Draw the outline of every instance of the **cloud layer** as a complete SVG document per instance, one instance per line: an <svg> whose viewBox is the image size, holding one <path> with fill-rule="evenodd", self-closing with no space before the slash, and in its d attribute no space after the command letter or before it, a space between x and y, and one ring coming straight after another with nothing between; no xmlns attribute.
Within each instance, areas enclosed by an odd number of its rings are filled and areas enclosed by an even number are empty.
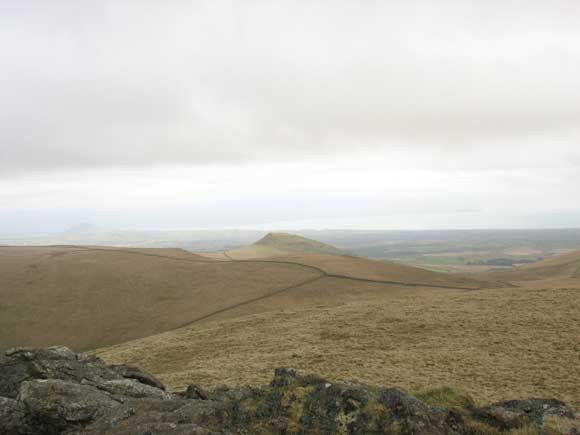
<svg viewBox="0 0 580 435"><path fill-rule="evenodd" d="M391 1L318 0L310 1L252 0L159 1L154 0L25 0L1 2L0 14L0 233L30 234L62 230L85 220L108 228L291 227L459 228L579 226L577 190L580 182L580 3L576 0L427 0Z"/></svg>
<svg viewBox="0 0 580 435"><path fill-rule="evenodd" d="M324 154L381 153L408 167L533 166L580 166L580 49L579 4L575 1L430 1L388 2L321 1L312 2L252 1L242 3L222 0L201 2L171 1L64 1L48 2L30 0L5 4L0 14L0 54L4 62L0 75L0 175L67 169L231 162L298 160Z"/></svg>

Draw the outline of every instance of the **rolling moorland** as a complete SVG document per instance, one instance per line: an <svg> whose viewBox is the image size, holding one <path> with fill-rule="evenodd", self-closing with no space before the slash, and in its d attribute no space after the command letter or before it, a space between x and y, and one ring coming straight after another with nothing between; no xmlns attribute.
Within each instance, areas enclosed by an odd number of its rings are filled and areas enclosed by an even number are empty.
<svg viewBox="0 0 580 435"><path fill-rule="evenodd" d="M193 253L177 249L132 248L85 246L0 247L0 344L5 348L17 345L43 346L62 344L97 355L109 363L136 365L154 374L172 390L181 390L193 383L206 387L225 383L232 386L259 385L269 382L275 367L290 366L303 372L319 374L332 382L344 379L399 388L415 393L447 387L466 393L480 405L517 397L553 397L580 407L580 349L577 339L580 335L580 252L574 252L519 266L469 274L446 274L391 262L355 257L326 244L284 234L274 234L252 245L218 253Z"/></svg>
<svg viewBox="0 0 580 435"><path fill-rule="evenodd" d="M459 273L481 272L502 267L507 268L536 261L580 248L580 229L564 229L535 229L475 230L427 230L417 231L377 230L302 230L293 233L337 247L344 252L363 257L393 261L444 272ZM222 252L248 246L265 236L267 232L253 230L139 231L105 230L90 224L79 224L62 233L48 236L28 237L0 236L0 244L13 245L92 245L144 248L181 248L195 253L204 252Z"/></svg>
<svg viewBox="0 0 580 435"><path fill-rule="evenodd" d="M403 292L416 291L425 286L448 288L479 288L490 285L473 279L441 274L401 265L358 258L323 254L301 253L289 250L297 243L325 251L324 245L296 237L287 237L286 244L280 243L279 249L268 246L268 239L244 250L243 259L237 259L239 252L233 251L224 255L198 255L176 249L135 249L77 246L33 247L0 247L0 343L4 346L61 344L84 350L120 343L208 320L217 316L229 318L245 308L252 312L255 304L259 311L283 308L273 296L280 294L295 294L292 306L308 306L313 302L332 305L341 304L348 300L363 300L367 298L389 298ZM264 249L286 255L262 257ZM329 279L340 283L333 288L325 284ZM326 293L315 291L321 287L329 288ZM250 258L253 250L257 258Z"/></svg>

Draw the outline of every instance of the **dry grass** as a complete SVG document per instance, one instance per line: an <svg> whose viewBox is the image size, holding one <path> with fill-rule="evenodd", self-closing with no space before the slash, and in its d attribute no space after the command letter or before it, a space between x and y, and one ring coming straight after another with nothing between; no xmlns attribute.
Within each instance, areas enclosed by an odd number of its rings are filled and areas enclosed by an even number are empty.
<svg viewBox="0 0 580 435"><path fill-rule="evenodd" d="M0 349L17 345L44 346L59 343L83 350L119 343L167 331L218 313L217 317L224 319L291 306L301 307L316 304L332 306L355 300L389 297L407 289L348 280L328 286L313 284L279 299L270 296L286 289L323 276L322 271L292 262L233 262L223 258L209 258L177 249L142 249L91 247L2 247L0 251ZM343 266L346 273L368 276L365 267L372 269L376 276L403 279L410 282L424 271L404 266L406 276L393 264L338 256L332 270L339 271ZM325 262L332 263L332 256L323 256ZM443 281L447 275L433 274ZM450 277L448 285L454 285L456 280ZM297 256L301 262L310 255Z"/></svg>
<svg viewBox="0 0 580 435"><path fill-rule="evenodd" d="M252 245L254 246L266 246L284 251L306 253L314 253L334 255L340 255L344 252L333 246L314 240L302 237L298 235L285 233L270 233Z"/></svg>
<svg viewBox="0 0 580 435"><path fill-rule="evenodd" d="M580 344L579 289L533 289L515 288L467 292L437 291L413 293L388 300L349 304L341 307L317 308L272 312L188 328L99 351L100 355L112 362L131 362L153 372L174 389L183 388L187 383L214 384L261 384L270 380L274 367L287 366L333 378L352 379L369 383L400 387L413 391L448 386L467 392L478 402L535 396L555 397L580 406Z"/></svg>
<svg viewBox="0 0 580 435"><path fill-rule="evenodd" d="M227 252L228 256L236 260L247 260L264 258L268 257L285 255L287 253L285 251L272 247L268 246L256 245L252 245L234 249Z"/></svg>
<svg viewBox="0 0 580 435"><path fill-rule="evenodd" d="M270 260L287 261L305 264L317 267L329 274L333 274L372 280L379 280L396 281L420 284L427 286L434 285L441 285L474 288L481 288L488 285L473 278L436 272L392 262L372 260L367 258L348 256L338 256L318 254L295 254L291 255L271 257Z"/></svg>
<svg viewBox="0 0 580 435"><path fill-rule="evenodd" d="M315 272L298 266L275 264L264 264L198 261L201 257L182 251L167 250L85 250L74 248L0 248L0 348L21 345L44 346L52 344L64 344L81 350L123 342L169 330L226 307L258 297L317 276ZM167 254L170 258L156 256Z"/></svg>
<svg viewBox="0 0 580 435"><path fill-rule="evenodd" d="M574 277L580 278L580 251L575 251L558 256L553 257L540 261L519 266L513 269L493 271L477 275L483 279L492 280L525 281L563 278Z"/></svg>
<svg viewBox="0 0 580 435"><path fill-rule="evenodd" d="M231 319L244 316L274 311L284 311L308 308L322 309L354 303L380 301L386 303L393 299L408 295L426 295L439 289L424 287L412 287L353 281L336 278L326 277L315 281L249 304L240 306L206 319L205 323Z"/></svg>
<svg viewBox="0 0 580 435"><path fill-rule="evenodd" d="M270 381L274 367L289 366L330 377L398 387L411 391L452 387L470 394L478 403L518 397L554 397L580 406L580 310L579 253L521 268L507 276L519 278L519 288L501 288L470 291L427 287L437 285L483 288L484 284L468 277L444 275L407 266L352 257L311 254L277 255L272 261L237 262L199 256L179 250L163 250L56 247L0 248L0 347L25 344L32 345L65 344L80 350L143 338L96 352L111 362L136 364L156 374L174 390L189 384L259 384ZM374 280L426 283L426 287L383 284L332 277L292 262L311 265L331 274ZM211 316L188 327L157 334L216 312Z"/></svg>

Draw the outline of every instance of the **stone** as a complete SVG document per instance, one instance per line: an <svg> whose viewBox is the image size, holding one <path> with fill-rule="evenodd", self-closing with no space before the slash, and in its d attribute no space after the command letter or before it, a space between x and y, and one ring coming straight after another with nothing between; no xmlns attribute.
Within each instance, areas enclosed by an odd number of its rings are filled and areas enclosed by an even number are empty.
<svg viewBox="0 0 580 435"><path fill-rule="evenodd" d="M135 367L126 365L113 365L109 367L112 369L123 377L129 379L134 379L138 381L143 384L148 385L165 391L164 385L156 378L152 375L141 370Z"/></svg>
<svg viewBox="0 0 580 435"><path fill-rule="evenodd" d="M133 379L123 379L119 380L112 380L103 382L97 385L97 388L115 395L133 398L148 398L170 400L174 398L174 396L168 393L163 390L149 385L143 384Z"/></svg>
<svg viewBox="0 0 580 435"><path fill-rule="evenodd" d="M51 347L46 349L17 348L6 351L4 357L0 359L0 396L16 398L21 384L26 381L38 379L58 379L68 381L80 382L84 380L96 383L106 380L123 379L121 375L111 369L102 361L98 358L76 354L66 347Z"/></svg>
<svg viewBox="0 0 580 435"><path fill-rule="evenodd" d="M4 397L0 397L0 434L5 435L19 435L25 428L24 414L17 401L13 399Z"/></svg>
<svg viewBox="0 0 580 435"><path fill-rule="evenodd" d="M200 387L194 384L190 384L192 385L189 385L184 393L182 393L183 397L188 399L207 400L208 400L208 394Z"/></svg>
<svg viewBox="0 0 580 435"><path fill-rule="evenodd" d="M445 394L454 400L442 399L437 395L422 395L423 400L398 389L376 387L350 382L331 382L318 376L303 375L292 369L276 369L271 385L259 387L217 387L206 390L191 384L184 393L174 394L166 392L162 384L151 375L129 366L109 366L97 358L73 352L63 346L44 349L17 348L6 352L0 361L0 435L216 435L247 434L258 435L281 434L345 435L400 434L451 435L515 433L542 433L548 435L580 435L580 420L575 411L559 401L550 399L531 399L506 401L478 408L473 401L451 390Z"/></svg>
<svg viewBox="0 0 580 435"><path fill-rule="evenodd" d="M121 406L120 402L114 399L111 394L99 390L89 385L83 385L73 382L56 379L25 381L21 386L18 400L26 411L26 418L31 426L35 427L38 434L57 434L67 429L87 425L117 407Z"/></svg>

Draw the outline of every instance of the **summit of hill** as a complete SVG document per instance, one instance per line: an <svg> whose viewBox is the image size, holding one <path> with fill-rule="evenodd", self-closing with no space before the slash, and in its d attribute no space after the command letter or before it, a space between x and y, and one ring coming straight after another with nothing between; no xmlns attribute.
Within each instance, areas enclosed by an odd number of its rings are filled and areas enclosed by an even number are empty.
<svg viewBox="0 0 580 435"><path fill-rule="evenodd" d="M269 233L261 239L254 243L254 246L262 246L277 249L281 251L312 253L336 255L344 254L343 251L331 245L297 235L293 234L278 232Z"/></svg>

